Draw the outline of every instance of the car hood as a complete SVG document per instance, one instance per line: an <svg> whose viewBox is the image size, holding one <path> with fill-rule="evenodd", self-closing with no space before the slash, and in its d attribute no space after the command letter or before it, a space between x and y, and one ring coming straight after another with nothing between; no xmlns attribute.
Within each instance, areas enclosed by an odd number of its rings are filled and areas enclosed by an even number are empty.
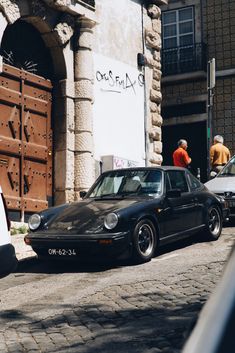
<svg viewBox="0 0 235 353"><path fill-rule="evenodd" d="M235 177L216 177L205 183L205 185L207 188L215 193L222 194L225 192L235 192Z"/></svg>
<svg viewBox="0 0 235 353"><path fill-rule="evenodd" d="M117 212L124 209L128 209L128 207L134 204L139 204L140 200L131 198L129 199L123 199L119 200L115 199L85 199L79 202L76 202L70 205L56 216L52 220L48 222L48 226L46 232L53 233L58 233L63 234L67 233L72 234L94 234L99 233L104 231L103 227L104 223L104 219L107 214L111 212ZM142 199L142 202L147 201Z"/></svg>

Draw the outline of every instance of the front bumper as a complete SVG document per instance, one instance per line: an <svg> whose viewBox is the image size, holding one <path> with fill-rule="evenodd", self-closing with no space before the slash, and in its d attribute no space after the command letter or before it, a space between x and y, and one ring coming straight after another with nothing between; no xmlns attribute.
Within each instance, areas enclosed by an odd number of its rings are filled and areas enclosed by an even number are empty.
<svg viewBox="0 0 235 353"><path fill-rule="evenodd" d="M54 235L43 233L30 233L25 236L25 243L31 246L36 253L41 257L54 258L61 258L74 259L92 257L114 257L118 258L125 254L130 252L131 244L130 231L124 232L93 235L82 235L72 236L60 234Z"/></svg>
<svg viewBox="0 0 235 353"><path fill-rule="evenodd" d="M0 246L0 277L2 277L6 276L15 270L17 266L18 262L17 257L16 259L15 249L13 245L9 243L9 244L4 245Z"/></svg>

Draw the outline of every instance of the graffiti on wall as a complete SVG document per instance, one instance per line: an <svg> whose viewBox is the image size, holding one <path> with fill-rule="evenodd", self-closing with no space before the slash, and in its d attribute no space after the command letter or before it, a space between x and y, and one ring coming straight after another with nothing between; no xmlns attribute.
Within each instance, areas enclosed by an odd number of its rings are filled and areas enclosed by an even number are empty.
<svg viewBox="0 0 235 353"><path fill-rule="evenodd" d="M96 73L96 81L101 85L100 89L104 92L120 93L129 92L131 91L134 95L135 94L138 87L143 87L144 85L144 74L140 73L135 77L127 72L123 75L119 75L111 70L109 70L105 72L97 70Z"/></svg>
<svg viewBox="0 0 235 353"><path fill-rule="evenodd" d="M125 159L115 156L113 158L113 169L127 168L136 167L137 167L139 163L131 160Z"/></svg>

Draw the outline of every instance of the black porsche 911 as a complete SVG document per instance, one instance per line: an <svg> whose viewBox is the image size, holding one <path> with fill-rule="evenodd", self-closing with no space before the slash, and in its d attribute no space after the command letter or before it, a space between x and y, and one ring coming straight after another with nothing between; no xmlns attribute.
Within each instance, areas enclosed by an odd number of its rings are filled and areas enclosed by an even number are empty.
<svg viewBox="0 0 235 353"><path fill-rule="evenodd" d="M29 227L31 231L25 237L25 243L31 246L40 258L79 258L100 256L114 258L132 257L138 262L145 262L151 260L159 246L187 237L195 233L200 233L208 239L215 240L220 236L223 222L228 216L228 210L225 200L209 191L205 186L186 169L175 167L165 167L148 167L121 169L104 172L83 197L81 201L50 208L38 214L32 215L29 220Z"/></svg>

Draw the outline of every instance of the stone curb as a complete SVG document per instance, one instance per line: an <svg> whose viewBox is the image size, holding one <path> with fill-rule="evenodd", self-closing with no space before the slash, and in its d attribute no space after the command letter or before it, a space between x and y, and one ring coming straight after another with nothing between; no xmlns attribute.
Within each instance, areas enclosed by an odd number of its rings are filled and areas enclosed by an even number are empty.
<svg viewBox="0 0 235 353"><path fill-rule="evenodd" d="M14 246L16 254L16 256L19 261L28 258L37 256L36 255L36 254L32 249L32 248L24 243L24 238L25 234L17 234L11 236L12 245Z"/></svg>

